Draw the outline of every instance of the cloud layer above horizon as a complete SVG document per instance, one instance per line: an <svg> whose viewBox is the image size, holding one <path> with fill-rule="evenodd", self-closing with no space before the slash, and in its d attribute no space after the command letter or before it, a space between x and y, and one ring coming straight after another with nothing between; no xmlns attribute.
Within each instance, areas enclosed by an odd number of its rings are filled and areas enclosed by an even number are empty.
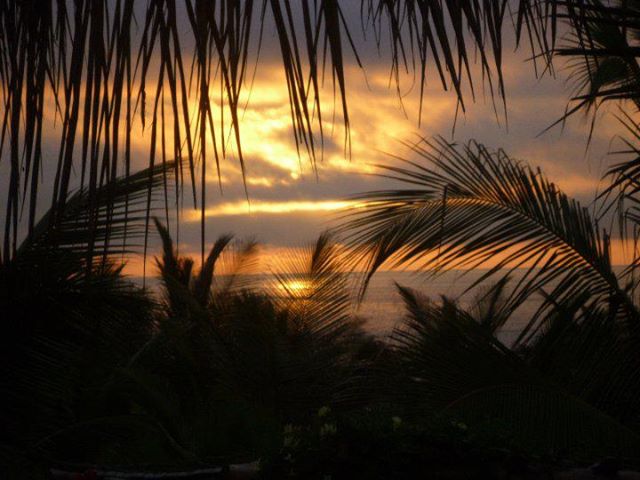
<svg viewBox="0 0 640 480"><path fill-rule="evenodd" d="M240 100L248 106L241 112L240 131L246 170L242 173L230 135L227 144L227 155L218 165L211 159L206 169L207 200L204 206L207 242L212 242L220 234L232 232L241 238L252 237L264 244L266 255L313 242L319 233L335 224L342 210L353 204L350 195L395 186L391 180L376 176L376 165L397 163L400 156L414 159L405 144L438 135L459 144L473 139L491 148L502 148L511 156L540 168L563 190L588 205L594 199L603 173L615 159L606 154L616 147L612 140L622 129L613 112L602 111L588 146L590 118L575 115L564 125L545 130L563 115L570 93L562 68L555 79L548 75L537 79L525 52L505 53L503 64L506 92L506 119L501 98L494 98L482 87L480 71L476 76L475 102L466 88L466 112L460 112L454 92L444 91L438 78L431 72L424 95L420 125L420 88L410 73L400 79L399 89L390 78L390 66L385 57L370 49L361 51L366 69L360 69L352 56L347 67L347 90L351 130L345 134L339 101L333 94L333 85L328 77L323 89L323 144L314 163L303 150L297 150L291 123L291 114L285 79L277 57L273 32L265 31L265 53ZM200 255L200 212L193 208L189 186L185 185L179 233L180 251ZM148 165L150 132L139 124L133 147L137 167ZM45 142L49 155L55 155L60 126L52 118ZM137 274L141 271L140 261L133 261L129 272ZM173 151L172 141L167 131L167 151ZM44 172L44 183L50 182L53 172ZM159 246L155 237L150 248L152 252ZM0 176L6 168L6 163L0 166ZM213 152L212 142L206 151ZM168 112L170 99L165 98ZM148 79L150 90L154 79ZM192 97L194 112L196 99Z"/></svg>
<svg viewBox="0 0 640 480"><path fill-rule="evenodd" d="M402 80L400 95L389 81L389 67L381 62L368 67L365 73L354 65L348 69L348 88L351 151L345 154L343 121L338 114L333 123L327 122L322 155L314 165L304 152L298 153L291 128L289 104L283 77L276 65L258 70L247 107L242 116L241 131L246 168L245 178L233 153L220 163L220 177L213 161L209 163L207 174L208 196L205 212L207 239L231 231L241 237L255 237L273 251L286 247L295 247L312 242L321 231L334 225L342 210L351 204L349 198L353 194L394 186L392 181L375 176L377 164L395 164L400 156L414 159L404 143L439 134L452 141L461 143L473 139L492 148L502 148L513 157L540 168L562 189L588 205L595 197L602 175L612 160L607 154L611 148L612 137L622 132L612 112L602 112L590 143L588 139L590 118L574 116L563 126L544 131L563 115L569 94L562 77L536 79L531 67L520 54L512 54L504 64L507 93L507 122L502 114L500 99L482 98L468 104L465 114L458 111L455 94L445 91L434 81L426 91L423 104L422 123L418 125L419 96L416 88L409 89L412 79L408 76ZM181 228L181 240L186 251L199 252L200 212L186 207ZM330 104L323 113L325 119L333 113Z"/></svg>

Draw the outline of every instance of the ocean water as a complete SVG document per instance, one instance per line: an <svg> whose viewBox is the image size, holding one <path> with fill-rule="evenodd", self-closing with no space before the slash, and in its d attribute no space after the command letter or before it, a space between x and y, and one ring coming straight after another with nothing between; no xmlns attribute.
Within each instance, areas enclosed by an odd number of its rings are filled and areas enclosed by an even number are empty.
<svg viewBox="0 0 640 480"><path fill-rule="evenodd" d="M477 288L470 291L466 291L486 271L477 270L473 271L448 271L434 278L417 272L395 271L385 271L376 273L371 280L362 303L358 305L354 304L354 313L365 320L365 327L368 332L384 338L392 333L395 328L401 325L405 317L404 303L395 284L413 289L434 300L439 300L443 295L456 300L463 308L470 307L481 292ZM499 335L502 341L509 343L514 340L541 302L541 297L533 296L518 309L508 324L504 326ZM273 286L276 282L273 275L247 275L246 284L257 288ZM157 279L148 278L146 284L153 290L157 290ZM351 283L356 284L360 276L353 275ZM517 271L512 276L514 283L520 276ZM498 274L493 281L500 278Z"/></svg>
<svg viewBox="0 0 640 480"><path fill-rule="evenodd" d="M475 300L482 292L482 287L477 287L471 290L467 291L485 272L481 271L450 271L434 277L414 272L381 272L374 275L370 284L363 302L358 310L358 314L366 319L366 328L375 335L385 336L391 333L395 327L400 326L405 316L405 308L396 284L413 289L433 300L438 300L443 296L457 301L460 306L464 308L471 307ZM499 335L500 339L508 343L514 340L542 302L540 298L534 295L526 301L519 308L510 321L503 328ZM520 275L516 272L512 276L514 282ZM501 277L497 276L491 282L496 281Z"/></svg>

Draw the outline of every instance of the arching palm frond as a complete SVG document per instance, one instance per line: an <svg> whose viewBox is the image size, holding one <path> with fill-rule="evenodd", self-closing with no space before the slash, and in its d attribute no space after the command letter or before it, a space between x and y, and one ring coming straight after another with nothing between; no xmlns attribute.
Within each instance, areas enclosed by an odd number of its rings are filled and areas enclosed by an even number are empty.
<svg viewBox="0 0 640 480"><path fill-rule="evenodd" d="M539 172L513 160L500 150L493 152L473 141L461 148L439 138L432 141L425 140L411 147L424 163L404 161L407 167L382 167L388 172L387 176L405 184L408 188L366 193L355 197L363 203L349 214L343 228L358 257L366 262L368 273L365 284L374 272L387 261L391 265L412 265L435 274L446 269L490 267L477 283L498 273L505 267L508 271L526 266L526 273L516 286L515 305L541 287L550 290L550 296L559 303L588 290L594 302L607 305L613 315L624 319L628 328L636 329L638 316L636 307L618 281L612 269L608 233L600 230L586 209L561 192Z"/></svg>
<svg viewBox="0 0 640 480"><path fill-rule="evenodd" d="M129 254L136 252L141 253L141 240L146 238L147 222L146 212L156 198L158 188L172 175L175 163L169 162L127 176L119 177L91 193L85 189L81 189L69 196L65 210L54 220L57 210L53 207L43 215L17 250L15 261L27 266L31 262L37 263L37 255L53 251L73 255L90 270L106 260L114 260L119 256L123 259Z"/></svg>
<svg viewBox="0 0 640 480"><path fill-rule="evenodd" d="M250 283L243 277L250 276L256 264L258 245L254 240L232 244L233 236L229 234L221 235L214 243L198 272L194 271L194 259L178 255L175 249L168 229L155 218L155 224L163 243L163 255L156 261L168 310L175 316L187 315L188 306L197 307L201 314L206 316L212 311L223 307L226 298ZM225 271L220 272L221 266Z"/></svg>
<svg viewBox="0 0 640 480"><path fill-rule="evenodd" d="M473 70L474 58L479 59L483 88L487 86L492 98L497 94L504 100L506 95L502 70L505 24L515 27L517 44L526 36L534 58L545 57L545 68L549 68L556 32L558 2L522 0L510 3L504 0L493 0L480 3L424 0L363 0L363 10L373 26L379 44L382 30L388 29L391 48L391 67L397 81L401 69L413 69L420 91L420 119L429 63L432 63L444 90L451 88L455 93L463 111L465 110L465 93L475 99L477 86Z"/></svg>
<svg viewBox="0 0 640 480"><path fill-rule="evenodd" d="M325 329L332 331L337 327L342 328L346 326L351 314L350 294L348 287L347 273L340 270L340 252L328 233L318 236L317 242L311 247L299 252L291 252L288 257L280 260L275 274L276 284L272 287L273 295L281 304L281 308L288 311L301 322L301 328L320 332Z"/></svg>
<svg viewBox="0 0 640 480"><path fill-rule="evenodd" d="M567 16L570 30L566 43L556 49L555 54L564 57L568 57L569 80L574 87L573 105L567 106L567 111L561 120L576 112L583 110L595 110L605 102L616 101L631 101L637 109L640 104L640 66L637 61L640 56L640 6L635 2L604 2L597 0L590 0L579 6L569 4Z"/></svg>
<svg viewBox="0 0 640 480"><path fill-rule="evenodd" d="M396 355L389 374L391 396L411 411L421 415L427 412L465 424L471 431L489 427L493 431L505 428L511 442L527 451L555 455L586 461L593 456L612 454L637 460L640 435L630 427L629 418L622 414L618 394L633 396L622 376L616 374L610 383L601 382L607 374L626 367L627 361L617 362L600 354L612 345L604 342L600 351L589 351L587 341L573 341L572 334L599 336L604 330L585 328L540 336L540 343L525 354L509 349L464 310L447 298L438 303L419 298L415 292L399 287L407 308L406 322L394 332L391 340ZM581 353L563 351L561 343L566 347L570 344L583 346ZM632 381L638 376L627 371L625 379ZM616 334L608 327L607 337ZM543 342L550 348L540 348ZM599 363L596 369L590 362Z"/></svg>
<svg viewBox="0 0 640 480"><path fill-rule="evenodd" d="M11 261L0 265L0 305L3 311L2 360L0 379L5 396L2 414L4 430L0 448L10 445L15 451L36 453L36 457L55 448L52 442L39 443L42 439L83 419L95 404L93 396L114 369L145 342L153 324L154 303L143 290L128 281L121 273L123 260L136 246L130 241L144 237L146 218L144 214L149 197L167 174L165 167L159 166L126 178L116 178L90 196L86 190L71 195L65 213L54 223L51 210L36 225Z"/></svg>
<svg viewBox="0 0 640 480"><path fill-rule="evenodd" d="M342 253L330 234L325 232L319 236L315 244L301 251L294 251L279 260L276 270L274 284L269 287L269 294L278 310L286 314L289 333L299 347L298 356L293 358L292 367L311 384L317 384L312 388L327 388L332 397L323 396L334 405L353 401L355 396L352 372L360 366L355 359L358 349L367 339L361 328L361 321L354 316L353 305L348 273L344 270ZM312 381L315 375L319 381ZM325 381L325 387L320 386Z"/></svg>
<svg viewBox="0 0 640 480"><path fill-rule="evenodd" d="M519 0L511 5L505 0L466 2L419 0L361 0L359 13L351 0L257 0L213 2L201 0L107 1L27 0L4 2L0 7L0 80L3 86L0 154L9 164L4 234L0 252L5 262L14 255L22 228L21 211L27 212L24 229L30 233L35 226L39 202L48 202L62 213L75 182L86 188L92 205L95 191L121 174L133 172L132 148L139 128L151 130L145 145L151 167L169 158L185 158L186 171L176 164L176 182L190 184L194 203L205 206L207 162L215 162L219 172L222 158L228 155L230 138L243 172L245 171L240 117L249 95L266 31L271 33L290 105L293 136L299 153L307 152L313 161L323 144L325 118L322 97L324 73L330 73L345 129L345 142L348 150L350 124L347 77L349 51L361 67L356 29L368 25L371 40L381 47L381 31L390 31L390 64L397 80L400 68L414 69L423 96L430 61L445 90L451 86L462 104L467 85L474 91L472 60L477 52L482 77L492 91L504 95L502 74L503 30L510 28L510 16L514 15L518 41L528 39L535 56L551 52L560 10L574 2ZM49 167L55 172L54 191L49 199L38 197L42 172ZM58 146L50 162L46 143L50 134ZM62 123L59 132L49 128L54 118ZM165 141L170 131L174 141ZM201 220L204 235L204 208Z"/></svg>
<svg viewBox="0 0 640 480"><path fill-rule="evenodd" d="M257 288L258 279L256 276L260 262L259 254L260 250L260 244L254 239L249 238L245 240L234 242L231 246L221 257L221 266L220 275L213 279L213 287L214 299L221 301L226 297L242 290L252 290Z"/></svg>
<svg viewBox="0 0 640 480"><path fill-rule="evenodd" d="M627 158L612 165L608 170L605 178L609 181L606 187L598 197L602 204L600 216L604 217L613 214L618 225L620 238L624 241L627 251L632 251L632 258L629 266L624 272L624 279L630 291L634 292L638 285L637 269L640 264L640 254L638 250L638 241L640 235L640 125L631 115L623 112L621 121L628 134L622 137L625 148L614 153L621 155Z"/></svg>
<svg viewBox="0 0 640 480"><path fill-rule="evenodd" d="M487 328L491 333L496 334L514 312L510 300L509 283L511 279L509 276L504 276L497 281L489 285L479 286L478 290L473 298L469 312L476 321Z"/></svg>

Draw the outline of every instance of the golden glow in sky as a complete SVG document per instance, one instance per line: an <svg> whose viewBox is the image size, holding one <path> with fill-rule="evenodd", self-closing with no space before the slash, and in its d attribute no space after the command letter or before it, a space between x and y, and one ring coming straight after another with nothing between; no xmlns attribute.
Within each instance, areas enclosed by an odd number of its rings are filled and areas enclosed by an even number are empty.
<svg viewBox="0 0 640 480"><path fill-rule="evenodd" d="M208 139L205 178L207 189L205 212L207 241L212 242L220 233L233 232L240 238L254 237L265 245L264 252L275 252L311 242L342 210L356 205L349 197L355 193L397 187L392 181L374 176L379 164L398 165L398 157L411 157L403 142L415 142L419 136L441 135L457 143L475 139L493 148L502 147L513 157L540 167L562 189L588 205L593 199L603 172L611 160L607 157L613 132L611 126L597 131L587 151L588 123L579 118L572 119L562 132L558 129L539 135L562 114L568 96L562 81L550 79L537 80L522 58L507 55L505 62L508 122L496 114L490 99L478 95L476 103L468 102L465 115L457 110L454 93L443 91L438 81L427 81L421 123L418 127L418 90L413 78L404 79L399 94L389 82L388 64L369 66L366 77L358 67L348 67L347 72L350 125L350 152L345 152L345 135L339 102L334 106L332 84L325 85L323 102L324 148L317 151L317 161L314 165L302 147L299 152L294 141L286 83L279 67L261 64L251 88L245 87L239 104L248 106L240 112L240 134L246 169L243 177L228 113L224 121L226 158L220 159L220 176L213 155L213 139ZM191 202L190 181L185 181L180 240L184 252L199 252L201 212ZM144 131L137 116L132 152L136 166L141 168L148 163L150 134L149 118ZM166 131L165 150L173 153L172 134ZM218 103L215 114L219 125L224 110ZM161 152L161 136L158 132L156 156ZM196 165L196 186L200 185L200 166ZM167 95L165 112L171 112L170 99ZM615 258L623 258L622 250L613 253ZM195 113L197 99L189 98ZM612 123L601 119L599 124L608 125ZM218 93L212 93L212 99L218 99Z"/></svg>
<svg viewBox="0 0 640 480"><path fill-rule="evenodd" d="M215 217L239 215L278 214L286 214L302 212L316 212L318 213L338 211L359 206L357 202L335 200L331 201L297 201L293 200L283 201L241 201L224 203L205 208L205 217ZM199 211L190 211L184 220L189 221L199 221L201 214Z"/></svg>

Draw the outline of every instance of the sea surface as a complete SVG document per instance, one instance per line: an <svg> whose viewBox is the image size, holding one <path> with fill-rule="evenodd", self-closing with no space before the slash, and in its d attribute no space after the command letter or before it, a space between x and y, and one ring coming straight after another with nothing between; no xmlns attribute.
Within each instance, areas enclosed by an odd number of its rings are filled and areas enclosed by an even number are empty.
<svg viewBox="0 0 640 480"><path fill-rule="evenodd" d="M435 277L413 272L381 272L374 275L370 284L363 302L357 312L367 320L367 330L378 335L387 335L403 322L405 311L403 301L397 289L396 284L413 289L433 300L438 300L443 296L456 301L463 308L471 307L475 299L482 295L483 287L467 290L486 272L482 271L450 271ZM532 316L541 303L541 299L534 296L522 305L510 323L505 326L500 335L504 341L514 340L525 324L527 319ZM499 279L499 274L494 279L487 281L484 288Z"/></svg>
<svg viewBox="0 0 640 480"><path fill-rule="evenodd" d="M377 336L387 336L393 332L394 328L401 326L406 316L406 312L403 301L396 285L408 287L433 300L438 301L444 296L455 301L463 308L470 308L477 304L477 299L485 295L488 287L501 278L500 273L479 285L474 287L474 283L487 271L481 270L473 271L449 271L435 277L415 272L400 272L394 271L377 273L372 279L363 302L357 313L366 319L366 329ZM509 344L515 341L527 322L535 313L542 302L542 296L532 294L516 311L498 333L498 337L502 342ZM511 281L514 285L523 274L524 270L510 273Z"/></svg>
<svg viewBox="0 0 640 480"><path fill-rule="evenodd" d="M401 325L405 316L405 308L396 284L413 289L434 300L438 300L443 296L456 300L462 308L470 307L478 296L482 294L482 287L467 291L486 271L480 270L472 271L449 271L434 277L415 272L391 271L378 272L372 277L362 303L358 306L354 305L354 313L365 320L365 328L371 333L384 338L393 332L394 328ZM504 326L499 335L500 340L509 343L515 339L527 321L541 303L541 298L534 295L521 306L508 324ZM253 275L247 279L247 284L258 288L275 285L275 278L271 275ZM147 285L153 290L157 289L157 279L147 279ZM511 277L515 283L520 275L517 271ZM499 273L493 281L489 280L485 286L500 278ZM352 284L358 282L354 275Z"/></svg>

